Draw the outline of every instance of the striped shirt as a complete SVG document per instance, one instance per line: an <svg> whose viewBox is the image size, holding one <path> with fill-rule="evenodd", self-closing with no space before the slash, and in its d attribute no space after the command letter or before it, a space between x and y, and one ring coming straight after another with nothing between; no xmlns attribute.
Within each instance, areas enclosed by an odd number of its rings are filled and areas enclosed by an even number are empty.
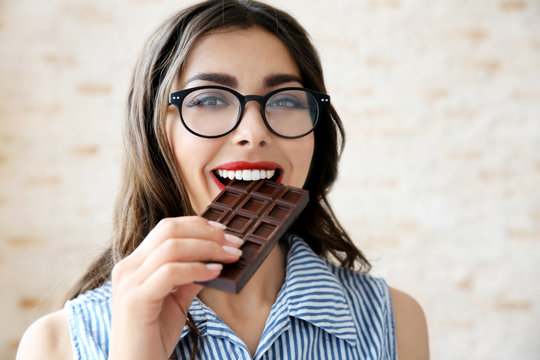
<svg viewBox="0 0 540 360"><path fill-rule="evenodd" d="M254 358L240 338L208 307L196 297L189 310L200 332L196 359L225 359L229 360L250 359L396 359L396 349L393 312L388 286L383 279L341 268L316 255L300 237L288 236L290 247L287 260L286 279L271 310ZM66 303L75 359L107 359L109 346L112 288L109 282L101 287L81 295L77 298ZM174 353L178 359L189 359L193 350L195 335L185 326Z"/></svg>

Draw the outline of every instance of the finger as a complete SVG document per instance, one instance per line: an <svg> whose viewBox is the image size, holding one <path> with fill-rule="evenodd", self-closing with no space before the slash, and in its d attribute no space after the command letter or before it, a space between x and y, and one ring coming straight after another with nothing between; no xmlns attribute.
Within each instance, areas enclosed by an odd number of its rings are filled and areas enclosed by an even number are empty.
<svg viewBox="0 0 540 360"><path fill-rule="evenodd" d="M222 225L214 222L210 222L202 217L196 216L184 216L186 217L167 218L160 221L133 253L139 260L146 257L152 251L156 248L163 242L171 238L195 238L208 240L223 244L236 241L239 245L241 241L236 237L227 235L226 238Z"/></svg>
<svg viewBox="0 0 540 360"><path fill-rule="evenodd" d="M177 288L176 292L170 293L177 303L181 305L183 310L185 310L185 314L186 313L193 301L193 300L204 287L205 286L196 283L185 285Z"/></svg>
<svg viewBox="0 0 540 360"><path fill-rule="evenodd" d="M123 260L125 269L130 269L133 271L139 267L150 253L163 242L170 238L193 237L200 237L205 239L219 241L225 238L222 228L211 224L207 220L196 216L183 216L185 217L169 218L162 219L149 233L139 246L127 257Z"/></svg>
<svg viewBox="0 0 540 360"><path fill-rule="evenodd" d="M167 314L167 316L163 316L161 320L163 323L165 329L176 329L176 331L168 331L167 334L170 338L169 342L174 346L176 343L184 327L187 314L195 296L202 290L203 286L198 284L190 284L178 288L176 292L169 294L164 300L162 309L162 313Z"/></svg>
<svg viewBox="0 0 540 360"><path fill-rule="evenodd" d="M166 263L179 262L207 262L230 263L237 261L242 254L240 249L227 245L222 245L212 241L195 239L168 239L152 252L147 257L135 272L134 275L138 282L142 282L154 272Z"/></svg>
<svg viewBox="0 0 540 360"><path fill-rule="evenodd" d="M191 263L167 263L161 267L146 279L137 289L141 296L151 302L161 300L172 292L175 288L179 288L186 285L190 285L196 282L202 282L211 280L218 277L223 267L221 264L212 263L206 264L195 262Z"/></svg>
<svg viewBox="0 0 540 360"><path fill-rule="evenodd" d="M177 305L182 313L181 315L185 317L193 301L193 300L204 287L205 286L195 283L177 287L175 291L170 293L166 299L169 298ZM174 317L170 320L178 323L178 317L174 318ZM165 322L168 319L164 319Z"/></svg>

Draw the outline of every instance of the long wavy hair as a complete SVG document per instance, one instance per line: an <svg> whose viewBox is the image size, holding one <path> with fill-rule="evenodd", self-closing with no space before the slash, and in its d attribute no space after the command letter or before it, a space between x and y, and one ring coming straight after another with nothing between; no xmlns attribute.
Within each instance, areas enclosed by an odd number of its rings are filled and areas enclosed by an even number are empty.
<svg viewBox="0 0 540 360"><path fill-rule="evenodd" d="M168 96L174 82L182 71L187 57L194 45L201 37L219 29L230 28L248 29L257 26L265 29L281 40L291 54L299 69L303 86L326 94L322 69L318 55L303 27L289 14L260 2L248 0L214 0L196 4L175 14L162 24L149 38L136 64L129 90L124 128L124 153L120 187L114 209L112 243L90 267L82 278L73 288L68 297L73 298L85 291L98 287L110 279L112 269L116 263L133 252L160 219L194 214L188 195L175 165L174 156L166 136L165 121L168 104ZM337 219L327 199L327 195L336 178L338 171L338 163L345 140L342 122L331 104L320 115L319 123L314 131L315 147L311 167L304 188L310 192L310 202L290 231L303 238L318 255L336 261L343 267L368 272L370 268L369 262L355 245Z"/></svg>

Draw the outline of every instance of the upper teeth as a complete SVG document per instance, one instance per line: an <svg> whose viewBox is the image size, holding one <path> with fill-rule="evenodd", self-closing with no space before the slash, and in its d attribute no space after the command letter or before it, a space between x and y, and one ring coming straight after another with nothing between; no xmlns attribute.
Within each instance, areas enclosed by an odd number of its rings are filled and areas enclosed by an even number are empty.
<svg viewBox="0 0 540 360"><path fill-rule="evenodd" d="M225 178L241 180L249 181L253 180L254 181L262 179L269 179L273 177L275 173L275 170L261 170L257 169L231 170L218 169L218 173L220 177Z"/></svg>

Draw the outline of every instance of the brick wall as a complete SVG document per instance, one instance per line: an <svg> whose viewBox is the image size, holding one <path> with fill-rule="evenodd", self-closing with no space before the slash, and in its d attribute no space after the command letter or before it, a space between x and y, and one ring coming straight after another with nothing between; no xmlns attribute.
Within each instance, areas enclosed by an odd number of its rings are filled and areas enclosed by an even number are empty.
<svg viewBox="0 0 540 360"><path fill-rule="evenodd" d="M540 131L540 2L535 0L434 1L406 0L340 0L336 1L278 0L270 2L291 12L307 27L321 53L329 92L346 126L348 139L332 201L338 216L374 265L374 274L384 276L392 286L405 290L420 300L427 314L433 359L539 359L540 284ZM0 315L3 324L0 333L0 358L13 358L21 333L38 316L61 307L65 291L109 238L112 201L116 188L119 162L120 128L126 90L135 58L149 32L171 12L192 1L126 1L8 0L0 3Z"/></svg>

